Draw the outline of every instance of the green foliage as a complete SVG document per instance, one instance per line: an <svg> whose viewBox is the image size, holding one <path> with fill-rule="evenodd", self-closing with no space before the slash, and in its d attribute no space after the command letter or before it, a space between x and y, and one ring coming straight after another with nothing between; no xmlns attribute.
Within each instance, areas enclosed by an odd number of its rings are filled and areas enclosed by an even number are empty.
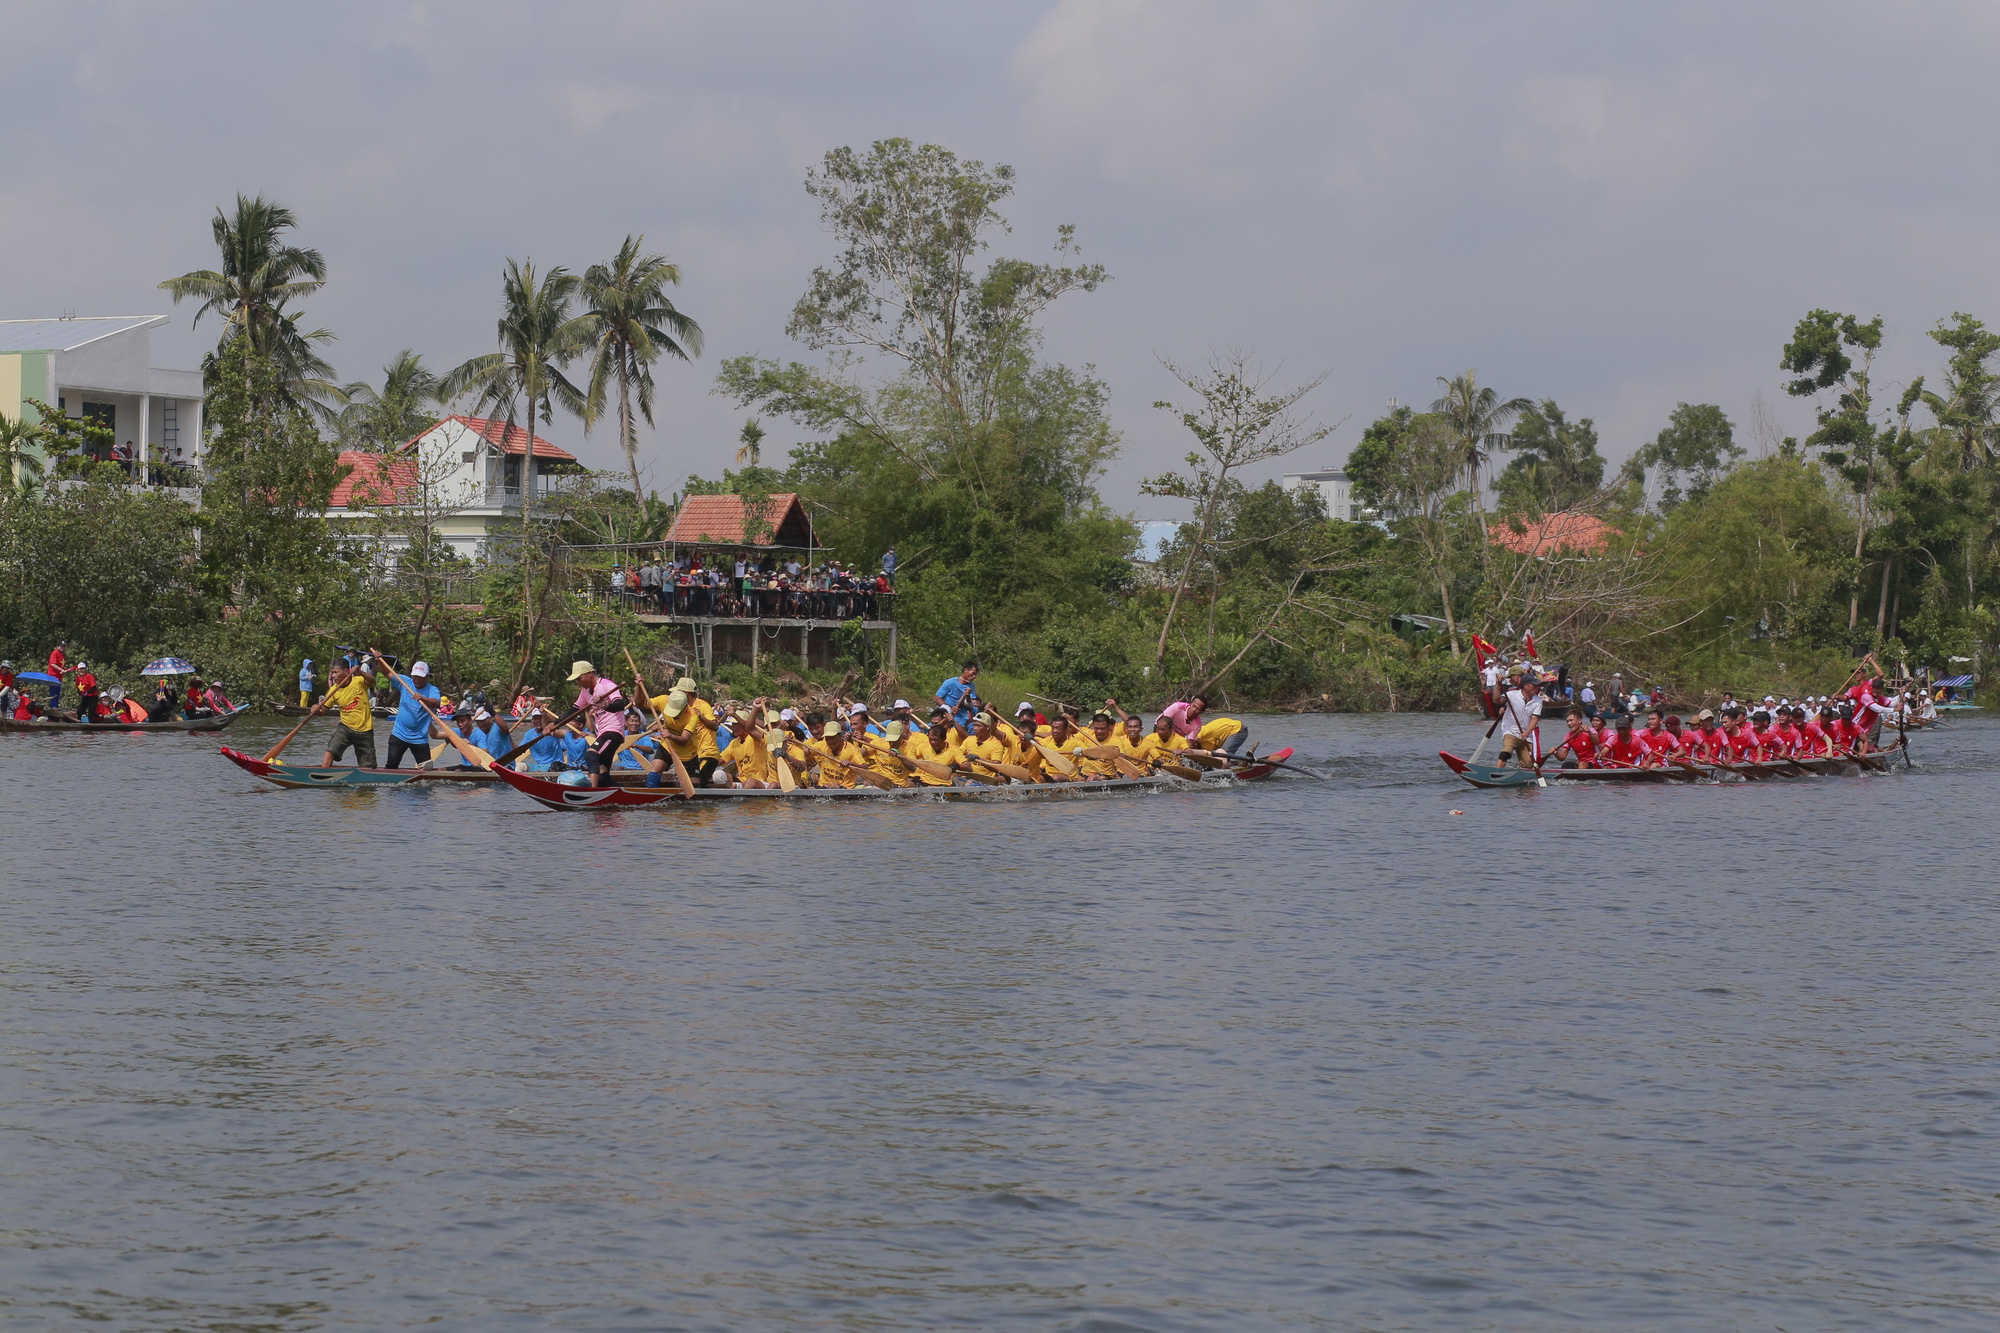
<svg viewBox="0 0 2000 1333"><path fill-rule="evenodd" d="M344 388L345 405L334 419L334 433L342 448L387 454L434 426L439 420L441 378L424 365L421 354L405 347L383 370L383 387L379 391L359 381Z"/></svg>
<svg viewBox="0 0 2000 1333"><path fill-rule="evenodd" d="M1502 512L1537 514L1570 510L1591 497L1602 487L1605 461L1599 453L1594 421L1587 417L1570 422L1552 398L1522 410L1517 424L1504 446L1517 456L1503 469L1497 482Z"/></svg>
<svg viewBox="0 0 2000 1333"><path fill-rule="evenodd" d="M626 458L635 500L644 502L636 461L636 425L633 412L635 389L638 414L652 426L655 385L651 366L665 355L687 362L702 350L703 334L697 322L676 308L665 289L680 282L681 269L661 255L641 255L644 237L628 235L611 263L593 265L585 272L580 289L593 351L584 417L587 429L605 411L610 383L617 382L619 441Z"/></svg>
<svg viewBox="0 0 2000 1333"><path fill-rule="evenodd" d="M1734 443L1732 425L1720 406L1709 404L1691 405L1682 401L1670 413L1668 426L1634 455L1629 468L1635 474L1655 473L1661 484L1661 508L1671 510L1685 499L1700 499L1744 452Z"/></svg>
<svg viewBox="0 0 2000 1333"><path fill-rule="evenodd" d="M195 554L193 510L174 497L127 486L114 467L115 482L101 478L49 489L0 490L0 655L35 661L58 639L69 640L76 655L98 663L119 663L144 653L149 643L194 623L200 604L187 572Z"/></svg>
<svg viewBox="0 0 2000 1333"><path fill-rule="evenodd" d="M1357 505L1380 511L1386 507L1390 468L1398 445L1412 424L1414 413L1411 407L1399 406L1366 427L1361 438L1350 452L1344 467L1350 483L1352 497Z"/></svg>

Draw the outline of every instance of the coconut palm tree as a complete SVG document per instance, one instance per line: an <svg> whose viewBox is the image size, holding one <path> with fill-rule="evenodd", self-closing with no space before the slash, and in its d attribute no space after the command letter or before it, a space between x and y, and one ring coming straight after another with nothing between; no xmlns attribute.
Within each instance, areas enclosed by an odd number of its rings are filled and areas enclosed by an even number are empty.
<svg viewBox="0 0 2000 1333"><path fill-rule="evenodd" d="M224 321L216 352L203 360L206 378L213 379L215 357L247 340L248 350L276 365L286 396L294 403L330 418L333 404L343 402L343 393L318 348L334 338L326 329L304 331L286 305L321 288L326 280L326 263L318 250L286 244L283 234L297 226L292 210L260 196L248 198L238 193L233 217L218 207L211 225L213 238L221 257L221 270L195 270L158 284L178 303L186 298L200 300L194 323L213 311Z"/></svg>
<svg viewBox="0 0 2000 1333"><path fill-rule="evenodd" d="M442 405L440 377L424 365L421 354L406 348L383 368L383 387L378 391L364 382L351 383L344 391L348 404L340 413L337 425L343 446L386 453L436 424L439 416L434 409Z"/></svg>
<svg viewBox="0 0 2000 1333"><path fill-rule="evenodd" d="M1437 377L1446 392L1431 405L1430 411L1447 422L1458 442L1462 468L1466 473L1483 538L1488 534L1482 496L1482 472L1491 450L1504 440L1506 428L1516 416L1534 407L1530 399L1521 396L1502 402L1492 388L1477 386L1475 369L1453 378Z"/></svg>
<svg viewBox="0 0 2000 1333"><path fill-rule="evenodd" d="M10 419L0 412L0 490L31 486L40 480L43 469L41 457L35 450L41 445L43 437L38 424L27 421L24 415Z"/></svg>
<svg viewBox="0 0 2000 1333"><path fill-rule="evenodd" d="M571 313L581 280L560 265L539 276L531 260L524 263L508 258L504 277L502 311L497 327L500 350L473 357L449 372L440 383L438 394L447 402L473 394L475 413L501 415L511 428L520 418L518 408L525 398L527 439L522 472L522 524L525 538L531 522L535 472L534 433L537 421L551 422L554 403L582 418L587 412L586 394L563 374L562 367L589 348L593 331L588 319ZM534 619L531 545L524 540L522 556L525 615L523 671L532 658Z"/></svg>
<svg viewBox="0 0 2000 1333"><path fill-rule="evenodd" d="M636 499L645 506L636 464L636 429L632 411L632 391L637 388L638 408L649 427L653 425L654 383L650 366L664 354L688 361L701 352L704 337L698 324L676 308L664 289L680 282L681 270L663 255L640 255L644 237L628 235L612 263L592 265L583 276L581 291L594 348L585 416L586 428L603 412L610 382L615 377L618 389L619 433Z"/></svg>
<svg viewBox="0 0 2000 1333"><path fill-rule="evenodd" d="M750 416L745 422L739 433L740 444L735 456L735 462L753 467L760 466L761 442L767 436L759 418Z"/></svg>

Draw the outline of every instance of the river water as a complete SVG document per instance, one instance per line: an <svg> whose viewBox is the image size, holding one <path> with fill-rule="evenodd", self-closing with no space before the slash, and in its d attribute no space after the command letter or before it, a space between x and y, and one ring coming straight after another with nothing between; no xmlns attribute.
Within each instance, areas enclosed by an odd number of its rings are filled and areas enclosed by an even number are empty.
<svg viewBox="0 0 2000 1333"><path fill-rule="evenodd" d="M485 1329L1982 1329L2000 1327L2000 877L1993 864L2000 724L1974 718L1913 739L1914 772L1724 787L1475 792L1434 759L1478 737L1460 717L1258 718L1259 737L1293 745L1332 775L1209 792L1043 804L881 805L552 813L506 790L275 791L228 765L199 737L0 737L0 1325L134 1330ZM278 729L239 725L230 741L261 750Z"/></svg>

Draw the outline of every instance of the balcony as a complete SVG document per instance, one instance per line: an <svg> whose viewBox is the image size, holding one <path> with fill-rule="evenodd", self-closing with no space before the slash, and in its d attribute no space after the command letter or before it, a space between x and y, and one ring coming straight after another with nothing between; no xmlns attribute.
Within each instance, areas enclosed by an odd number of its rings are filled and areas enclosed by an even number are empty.
<svg viewBox="0 0 2000 1333"><path fill-rule="evenodd" d="M463 502L466 508L499 510L503 512L518 510L522 503L521 487L514 485L490 484L482 488L474 487ZM536 477L533 498L537 504L572 489L578 479L570 476L553 475Z"/></svg>

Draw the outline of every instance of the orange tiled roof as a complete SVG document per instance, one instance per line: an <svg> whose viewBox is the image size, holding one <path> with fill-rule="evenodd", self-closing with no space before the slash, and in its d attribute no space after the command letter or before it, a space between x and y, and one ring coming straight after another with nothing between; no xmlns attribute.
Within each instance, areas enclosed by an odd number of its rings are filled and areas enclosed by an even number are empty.
<svg viewBox="0 0 2000 1333"><path fill-rule="evenodd" d="M1500 519L1490 531L1491 544L1517 553L1539 557L1562 549L1591 555L1602 551L1619 531L1593 515L1558 511L1536 519ZM1525 530L1517 533L1513 527L1518 521Z"/></svg>
<svg viewBox="0 0 2000 1333"><path fill-rule="evenodd" d="M812 546L811 523L796 493L773 493L764 507L762 529L753 542L745 537L745 498L736 494L687 496L682 502L666 539L670 542L688 544Z"/></svg>
<svg viewBox="0 0 2000 1333"><path fill-rule="evenodd" d="M525 455L529 433L526 429L503 421L460 415L443 418L439 425L449 422L460 423L509 455ZM543 437L535 435L535 458L566 462L577 462L576 456L562 449ZM407 447L424 437L420 435L405 443Z"/></svg>
<svg viewBox="0 0 2000 1333"><path fill-rule="evenodd" d="M330 509L402 503L401 494L418 484L418 467L415 459L402 457L388 458L377 454L355 451L341 451L337 462L348 471L337 484L328 503Z"/></svg>

